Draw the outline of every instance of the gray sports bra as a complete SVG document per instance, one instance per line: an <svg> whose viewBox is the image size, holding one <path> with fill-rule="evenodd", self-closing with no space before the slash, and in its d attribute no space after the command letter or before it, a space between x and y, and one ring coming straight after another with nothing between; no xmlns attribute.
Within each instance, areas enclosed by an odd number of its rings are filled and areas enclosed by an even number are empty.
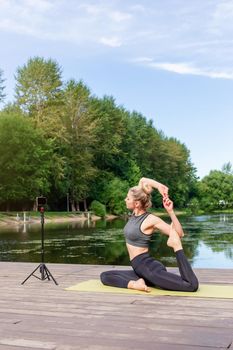
<svg viewBox="0 0 233 350"><path fill-rule="evenodd" d="M124 228L124 233L126 241L129 244L138 247L147 248L151 239L152 235L153 234L144 234L141 230L141 226L143 222L150 213L145 213L138 216L132 215L129 219L127 223Z"/></svg>

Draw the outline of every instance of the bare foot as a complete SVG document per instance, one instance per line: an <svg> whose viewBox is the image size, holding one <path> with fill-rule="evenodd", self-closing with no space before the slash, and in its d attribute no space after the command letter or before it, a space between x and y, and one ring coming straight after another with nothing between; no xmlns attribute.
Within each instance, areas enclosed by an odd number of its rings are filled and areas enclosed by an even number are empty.
<svg viewBox="0 0 233 350"><path fill-rule="evenodd" d="M183 249L179 235L177 233L174 229L172 225L171 226L171 227L168 240L167 243L168 246L174 249L175 252L179 250Z"/></svg>
<svg viewBox="0 0 233 350"><path fill-rule="evenodd" d="M145 284L145 282L143 278L141 278L136 281L131 281L128 283L128 287L129 289L133 289L141 291L149 292L151 291L149 287Z"/></svg>

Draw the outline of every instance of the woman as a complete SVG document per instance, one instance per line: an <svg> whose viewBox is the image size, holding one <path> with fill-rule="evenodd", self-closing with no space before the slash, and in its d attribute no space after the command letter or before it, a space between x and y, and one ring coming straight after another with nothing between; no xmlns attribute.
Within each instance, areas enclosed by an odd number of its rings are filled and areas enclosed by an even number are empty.
<svg viewBox="0 0 233 350"><path fill-rule="evenodd" d="M103 284L116 287L134 289L149 292L150 290L148 286L153 286L168 290L195 292L198 288L198 281L183 251L181 239L184 235L182 227L173 210L173 203L168 196L168 188L164 185L154 180L146 178L142 178L138 186L132 187L129 191L125 200L127 208L133 212L124 229L125 238L130 260L133 270L126 271L120 270L114 270L101 273L100 277ZM149 254L149 244L152 234L157 230L169 236L167 245L174 250L180 272L180 276L167 271L165 266L153 258ZM171 219L171 226L158 217L146 211L151 205L151 193L153 189L157 189L163 197L163 205Z"/></svg>

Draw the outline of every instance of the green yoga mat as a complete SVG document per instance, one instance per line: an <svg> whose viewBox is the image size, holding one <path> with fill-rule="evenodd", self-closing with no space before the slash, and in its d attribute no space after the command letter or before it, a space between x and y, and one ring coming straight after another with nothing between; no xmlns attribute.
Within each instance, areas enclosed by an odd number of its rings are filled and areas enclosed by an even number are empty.
<svg viewBox="0 0 233 350"><path fill-rule="evenodd" d="M131 294L139 294L149 296L186 296L191 297L214 298L224 298L233 299L233 285L227 285L205 284L201 284L197 292L185 292L171 291L163 290L155 288L151 288L151 292L149 293L130 289L105 286L98 280L89 280L82 282L70 287L65 289L69 291L92 292L114 293Z"/></svg>

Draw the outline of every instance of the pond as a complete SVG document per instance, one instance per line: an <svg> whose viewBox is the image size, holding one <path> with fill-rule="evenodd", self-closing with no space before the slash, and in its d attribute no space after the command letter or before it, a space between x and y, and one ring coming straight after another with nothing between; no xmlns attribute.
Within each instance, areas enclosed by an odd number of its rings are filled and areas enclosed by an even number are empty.
<svg viewBox="0 0 233 350"><path fill-rule="evenodd" d="M111 221L102 221L78 223L76 222L61 224L45 224L45 263L51 263L103 264L114 265L128 265L129 262L123 235L123 226L127 223L123 220L118 219ZM183 240L183 245L185 253L194 268L233 268L233 214L219 214L217 215L208 215L184 217L179 217L186 234ZM40 225L25 224L18 227L0 227L0 261L29 262L41 262L41 229ZM176 260L172 249L166 246L167 237L160 234L154 234L151 244L150 250L152 256L159 260L167 266L176 266ZM165 221L169 220L165 217Z"/></svg>

